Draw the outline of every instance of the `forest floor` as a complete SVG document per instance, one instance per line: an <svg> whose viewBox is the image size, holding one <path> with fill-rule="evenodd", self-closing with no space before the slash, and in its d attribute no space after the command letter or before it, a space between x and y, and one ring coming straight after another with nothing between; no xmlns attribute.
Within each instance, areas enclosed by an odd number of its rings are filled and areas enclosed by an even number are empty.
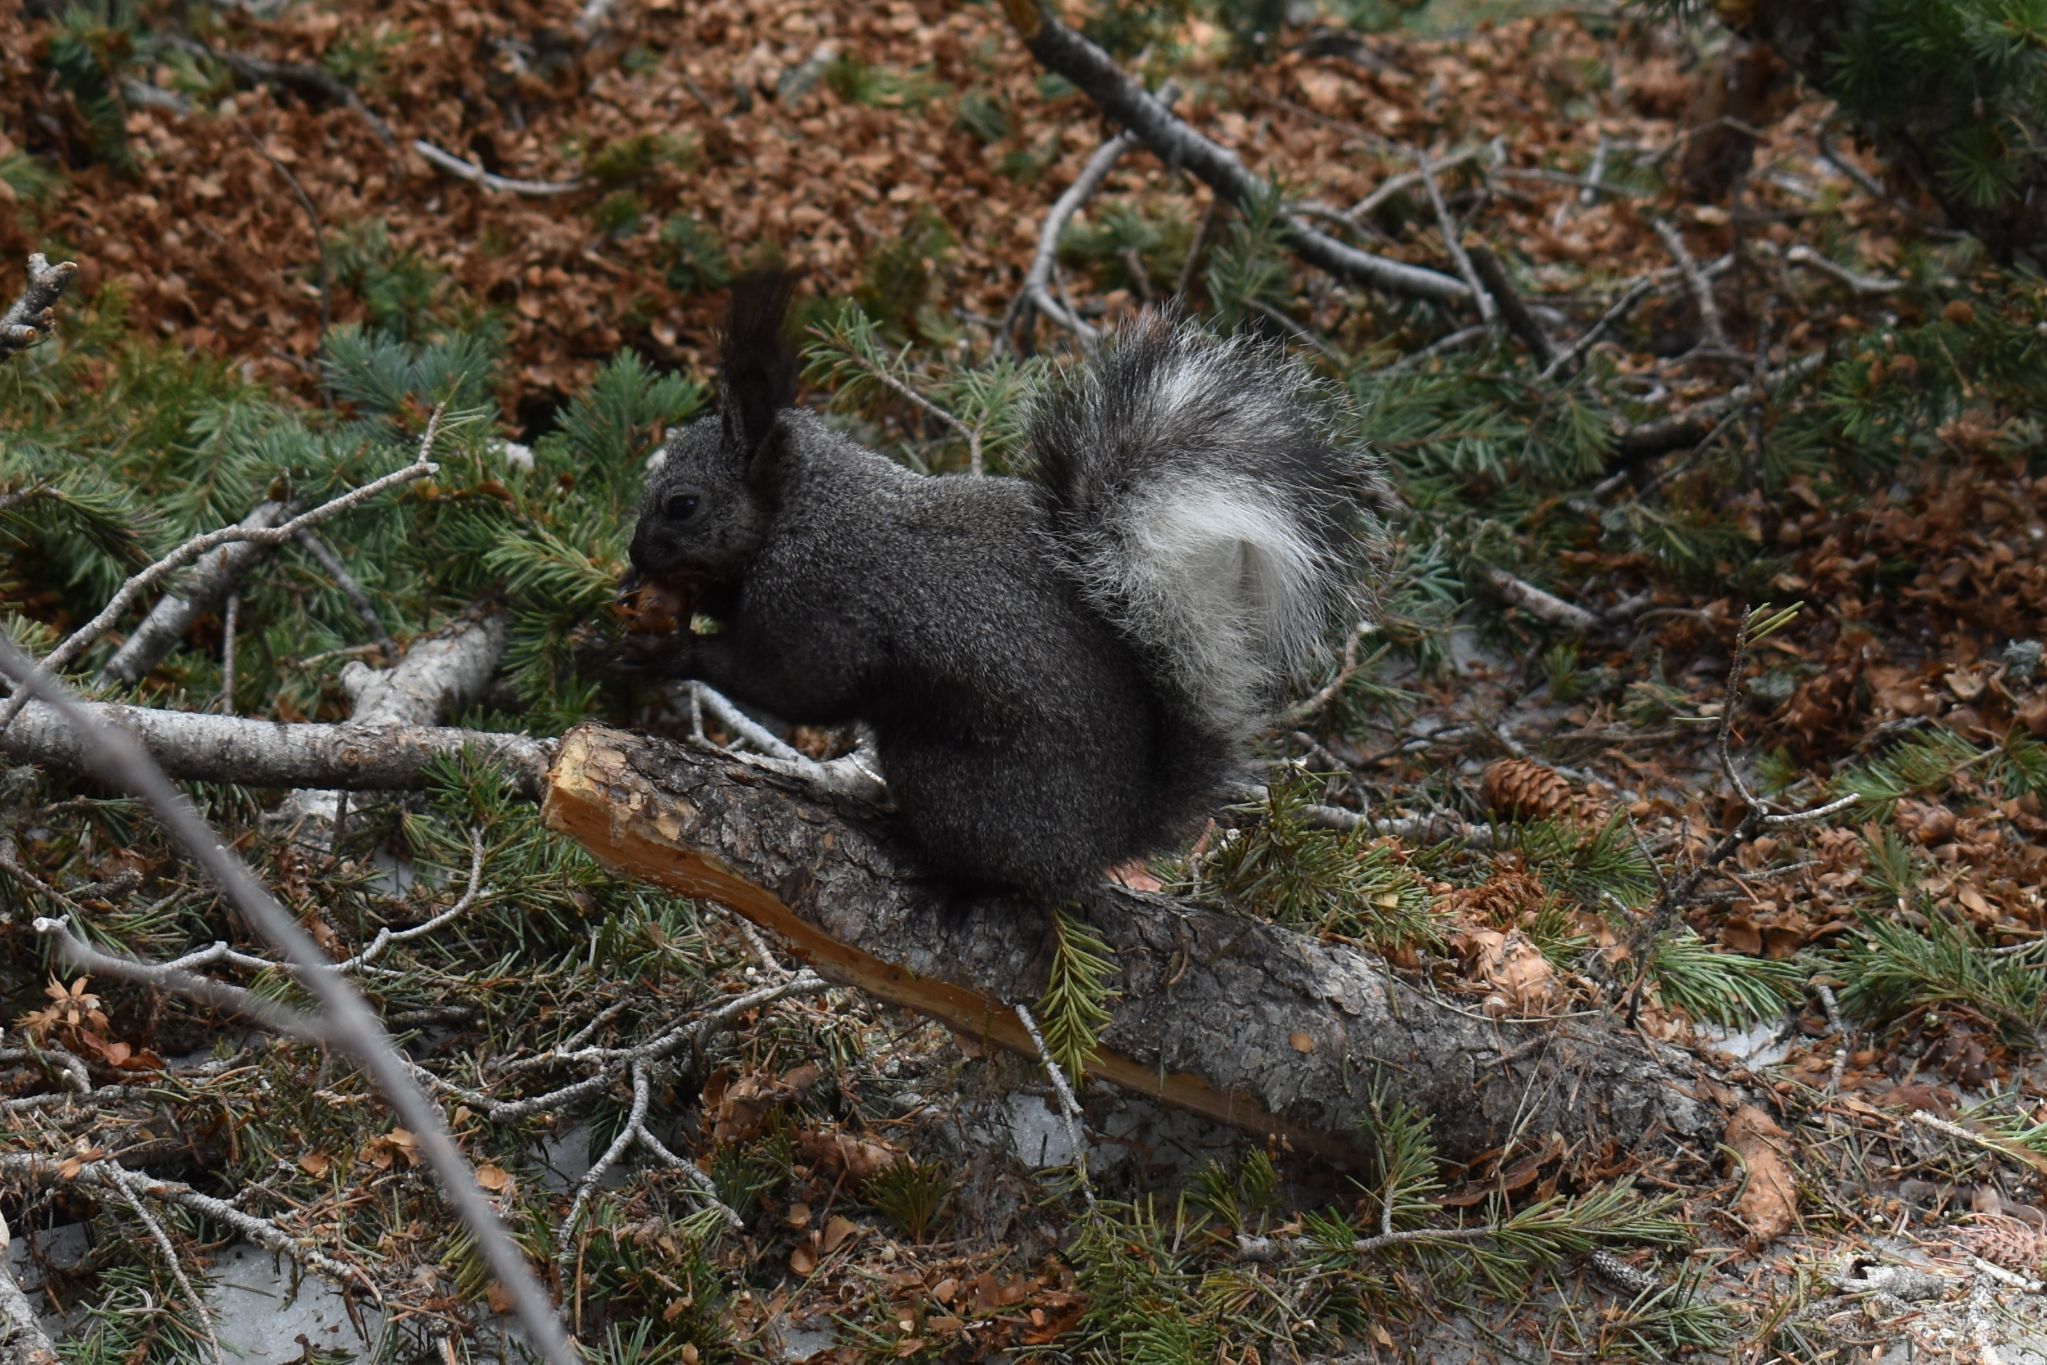
<svg viewBox="0 0 2047 1365"><path fill-rule="evenodd" d="M779 1000L659 1100L749 1224L725 1238L678 1229L686 1186L641 1173L606 1197L604 1258L562 1265L572 1317L618 1359L1299 1359L1858 1358L2047 1359L2047 1079L2039 1039L2047 1002L2047 467L2011 349L2044 325L2042 291L1937 230L1816 99L1703 35L1597 11L1540 14L1444 35L1288 27L1250 60L1221 20L1131 8L1115 50L1181 87L1175 113L1386 256L1455 273L1453 242L1490 243L1559 345L1614 309L1577 382L1432 307L1337 287L1142 148L1119 160L1066 233L1062 289L1093 320L1178 291L1206 313L1302 339L1356 399L1406 501L1384 622L1296 727L1273 736L1270 802L1223 819L1280 850L1338 837L1302 811L1331 805L1409 819L1408 835L1342 845L1377 877L1361 902L1188 852L1144 874L1383 954L1396 970L1490 1014L1562 1018L1612 1010L1659 908L1683 945L1625 1028L1698 1053L1748 1094L1719 1151L1570 1150L1540 1137L1441 1174L1437 1211L1493 1215L1623 1181L1672 1203L1689 1245L1626 1258L1646 1280L1567 1257L1510 1286L1442 1251L1366 1275L1237 1259L1231 1235L1313 1232L1312 1210L1370 1203L1348 1179L1089 1099L1097 1191L1124 1220L1076 1245L1078 1194L1029 1171L1074 1160L1032 1071L842 993ZM779 254L818 301L858 303L885 341L853 359L950 394L1015 333L1019 355L1066 340L1015 306L1050 208L1111 131L1081 93L1040 71L994 5L902 0L828 10L781 0L591 4L395 0L371 11L314 3L103 20L0 12L0 296L30 250L80 262L64 325L85 337L62 381L79 404L150 404L137 355L177 349L307 415L339 407L322 360L330 329L495 329L495 442L539 445L621 349L699 380L731 274ZM385 1289L384 1317L455 1360L463 1307L489 1295L472 1255L417 1210L418 1157L354 1087L314 1120L326 1080L234 1033L246 1069L161 1084L213 1109L165 1169L221 1193L258 1188L299 1233L326 1232ZM0 1022L131 1072L210 1047L217 1019L75 984L27 930L29 896L0 876ZM677 1014L757 986L766 967L725 919L639 905L616 962L646 972L583 999L563 974L505 1056L584 1024ZM472 945L402 1003L470 1010L426 1025L420 1052L450 1067L491 1028L503 980L571 970L594 878L546 893L532 940ZM0 790L0 852L56 887L171 875L172 860L68 829L65 786ZM619 1113L526 1126L456 1119L545 1237ZM91 1313L161 1273L21 1261L89 1359L200 1358L194 1329L123 1337ZM90 581L0 526L10 630L73 628ZM951 430L882 388L814 393L865 438L941 468L964 458ZM65 1119L29 1106L0 1118L19 1151L150 1150L152 1110ZM312 885L375 899L375 851L317 868L248 834L314 921ZM123 939L166 956L225 931L211 901ZM75 1196L0 1187L18 1236L86 1218ZM409 822L486 810L510 845L543 837L453 778ZM332 684L297 682L243 712L300 720L346 712ZM1754 809L1729 774L1785 812L1859 796L1834 817L1724 837ZM35 352L0 373L0 444L36 403ZM1738 649L1752 607L1803 607ZM205 1268L222 1240L198 1222L174 1230ZM143 496L180 476L169 464L133 474ZM1660 444L1642 433L1675 412L1688 434ZM425 622L455 596L428 593L403 609ZM133 468L134 432L96 439ZM156 695L204 695L190 672ZM591 571L617 573L616 536Z"/></svg>

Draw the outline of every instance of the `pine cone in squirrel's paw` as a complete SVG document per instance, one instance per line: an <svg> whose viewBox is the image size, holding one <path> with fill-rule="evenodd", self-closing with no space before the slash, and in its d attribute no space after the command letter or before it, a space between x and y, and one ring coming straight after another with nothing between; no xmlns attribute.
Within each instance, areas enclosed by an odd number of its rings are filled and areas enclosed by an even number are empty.
<svg viewBox="0 0 2047 1365"><path fill-rule="evenodd" d="M1489 811L1512 820L1566 819L1587 825L1603 824L1609 813L1603 803L1574 791L1569 781L1557 771L1527 759L1511 758L1495 762L1486 769L1481 781L1481 798Z"/></svg>
<svg viewBox="0 0 2047 1365"><path fill-rule="evenodd" d="M622 631L628 636L650 635L661 636L673 635L687 628L693 609L692 594L688 584L677 582L656 582L631 575L621 587L617 601Z"/></svg>

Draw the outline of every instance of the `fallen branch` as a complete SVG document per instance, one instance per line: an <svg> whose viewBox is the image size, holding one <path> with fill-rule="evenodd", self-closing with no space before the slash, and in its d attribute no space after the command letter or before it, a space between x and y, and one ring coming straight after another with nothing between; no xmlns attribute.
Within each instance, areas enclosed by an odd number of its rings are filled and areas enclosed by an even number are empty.
<svg viewBox="0 0 2047 1365"><path fill-rule="evenodd" d="M324 788L360 791L407 790L421 788L428 763L469 750L503 766L521 792L537 796L551 755L551 742L526 736L449 727L383 727L352 724L283 724L273 721L104 703L83 703L79 709L94 719L112 723L135 738L158 764L178 778L228 782L259 788ZM73 769L88 768L86 750L72 728L51 706L32 701L0 736L0 751L18 760Z"/></svg>
<svg viewBox="0 0 2047 1365"><path fill-rule="evenodd" d="M1604 625L1601 617L1495 567L1484 567L1479 572L1479 583L1502 600L1547 622L1578 633L1590 633Z"/></svg>
<svg viewBox="0 0 2047 1365"><path fill-rule="evenodd" d="M416 139L412 145L414 151L429 163L458 178L491 190L531 197L547 197L577 193L586 187L581 179L570 181L536 181L507 177L493 173L466 159L448 152L422 139Z"/></svg>
<svg viewBox="0 0 2047 1365"><path fill-rule="evenodd" d="M1467 248L1467 256L1478 280L1498 307L1500 315L1509 330L1526 345L1545 375L1557 362L1554 344L1513 285L1497 255L1488 246L1477 244Z"/></svg>
<svg viewBox="0 0 2047 1365"><path fill-rule="evenodd" d="M1169 166L1183 167L1242 211L1268 196L1270 187L1249 171L1234 153L1193 130L1153 95L1121 71L1104 51L1051 14L1039 0L1003 0L1005 11L1030 52L1047 69L1077 85L1106 115L1141 140ZM1301 258L1351 283L1396 295L1456 306L1476 306L1472 288L1453 276L1357 250L1287 214L1282 217L1284 239Z"/></svg>
<svg viewBox="0 0 2047 1365"><path fill-rule="evenodd" d="M321 1006L321 1023L335 1047L347 1054L377 1086L402 1124L414 1132L450 1208L472 1232L479 1255L509 1296L519 1320L547 1365L571 1365L575 1357L550 1301L446 1128L440 1110L429 1100L376 1015L332 965L306 931L208 825L133 737L89 714L66 688L0 635L0 670L21 680L23 695L34 693L70 725L87 765L99 778L139 796L184 851L221 890L226 901L298 970L300 982Z"/></svg>
<svg viewBox="0 0 2047 1365"><path fill-rule="evenodd" d="M1693 445L1712 433L1731 413L1766 396L1766 391L1772 391L1815 373L1826 361L1825 353L1816 352L1791 361L1765 376L1761 381L1741 384L1724 394L1654 421L1641 423L1621 431L1612 443L1608 468L1623 469L1660 454Z"/></svg>
<svg viewBox="0 0 2047 1365"><path fill-rule="evenodd" d="M1037 246L1024 283L1024 294L1036 311L1064 329L1077 335L1085 344L1099 340L1099 329L1068 310L1052 295L1051 282L1059 239L1071 218L1101 184L1120 157L1139 140L1132 133L1124 132L1109 139L1094 153L1072 185L1055 202L1041 228Z"/></svg>
<svg viewBox="0 0 2047 1365"><path fill-rule="evenodd" d="M1710 1145L1722 1124L1693 1094L1692 1062L1676 1052L1650 1055L1635 1036L1552 1021L1495 1022L1392 977L1375 959L1262 922L1103 883L1072 907L1115 952L1120 1000L1091 1073L1122 1088L1344 1163L1358 1159L1371 1074L1437 1118L1437 1135L1453 1159L1497 1147L1528 1131L1625 1146L1661 1133ZM965 902L924 873L895 822L864 802L835 796L711 751L584 725L563 738L544 803L544 820L624 875L727 906L778 937L823 976L944 1021L963 1034L1034 1058L1038 1052L1012 1005L1035 997L1048 967L1047 920L1042 908L994 897ZM1515 1028L1543 1028L1548 1045L1529 1054Z"/></svg>
<svg viewBox="0 0 2047 1365"><path fill-rule="evenodd" d="M1657 219L1652 226L1674 259L1696 307L1704 337L1712 346L1724 349L1728 344L1726 332L1710 282L1686 246L1680 233L1668 221Z"/></svg>
<svg viewBox="0 0 2047 1365"><path fill-rule="evenodd" d="M54 305L78 268L75 262L65 261L52 266L41 252L29 255L27 282L20 296L0 317L0 360L40 343L56 328Z"/></svg>
<svg viewBox="0 0 2047 1365"><path fill-rule="evenodd" d="M360 1291L375 1301L381 1297L369 1276L360 1269L338 1261L314 1247L305 1244L272 1221L200 1192L181 1182L154 1177L122 1166L109 1158L82 1161L33 1153L0 1153L0 1171L15 1177L121 1191L175 1206L218 1222L261 1248L280 1255L340 1285Z"/></svg>
<svg viewBox="0 0 2047 1365"><path fill-rule="evenodd" d="M182 578L176 590L166 593L103 666L94 680L94 686L133 685L148 675L182 638L197 617L216 608L231 591L243 573L271 547L247 538L220 545L206 554ZM237 525L242 530L268 530L296 510L285 502L267 501L260 504Z"/></svg>
<svg viewBox="0 0 2047 1365"><path fill-rule="evenodd" d="M0 1365L59 1365L59 1358L49 1337L43 1330L34 1308L12 1274L6 1258L9 1239L4 1219L0 1219Z"/></svg>
<svg viewBox="0 0 2047 1365"><path fill-rule="evenodd" d="M59 644L35 669L42 678L57 677L112 626L141 595L173 573L222 546L242 541L273 545L290 540L304 530L369 501L386 490L435 474L439 467L430 458L444 413L436 408L424 432L414 462L346 492L318 506L273 526L257 527L239 524L194 536L126 581L99 613ZM24 682L0 709L0 732L4 732L28 699L32 689Z"/></svg>

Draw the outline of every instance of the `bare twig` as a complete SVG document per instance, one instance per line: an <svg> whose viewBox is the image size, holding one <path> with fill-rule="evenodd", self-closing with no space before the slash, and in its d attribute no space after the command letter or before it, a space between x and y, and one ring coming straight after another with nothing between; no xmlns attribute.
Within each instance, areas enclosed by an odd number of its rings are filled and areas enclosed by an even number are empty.
<svg viewBox="0 0 2047 1365"><path fill-rule="evenodd" d="M1487 566L1479 570L1480 583L1505 601L1551 624L1580 633L1589 633L1603 626L1603 619L1594 613L1563 600L1498 568Z"/></svg>
<svg viewBox="0 0 2047 1365"><path fill-rule="evenodd" d="M1420 169L1395 174L1383 181L1370 193L1356 204L1344 215L1355 227L1391 199L1423 182L1424 174ZM1488 148L1475 144L1432 164L1433 171L1439 173L1458 168L1486 152Z"/></svg>
<svg viewBox="0 0 2047 1365"><path fill-rule="evenodd" d="M693 708L700 707L737 736L769 755L794 763L815 765L816 761L779 738L761 724L745 714L737 705L721 693L701 682L690 682Z"/></svg>
<svg viewBox="0 0 2047 1365"><path fill-rule="evenodd" d="M184 1271L180 1255L160 1222L141 1201L128 1182L118 1181L113 1185L118 1194L142 1223L158 1250L190 1311L197 1316L215 1365L225 1365L223 1352L216 1330L214 1310L199 1294Z"/></svg>
<svg viewBox="0 0 2047 1365"><path fill-rule="evenodd" d="M1658 283L1653 276L1637 281L1626 291L1567 348L1553 357L1538 374L1538 382L1547 382L1579 360L1608 328L1625 316Z"/></svg>
<svg viewBox="0 0 2047 1365"><path fill-rule="evenodd" d="M375 961L391 943L408 941L429 935L465 912L474 905L483 888L482 877L485 850L481 830L471 830L471 859L467 886L461 897L446 909L420 924L394 931L387 926L381 928L368 946L332 967L337 972L354 972Z"/></svg>
<svg viewBox="0 0 2047 1365"><path fill-rule="evenodd" d="M1729 342L1711 285L1686 246L1680 233L1666 220L1658 219L1653 222L1654 229L1676 262L1699 314L1700 323L1706 339L1712 346L1726 348Z"/></svg>
<svg viewBox="0 0 2047 1365"><path fill-rule="evenodd" d="M1467 249L1468 260L1484 290L1495 302L1508 329L1526 345L1546 375L1556 362L1555 346L1514 287L1497 255L1485 244L1475 244Z"/></svg>
<svg viewBox="0 0 2047 1365"><path fill-rule="evenodd" d="M7 641L0 638L0 668L17 677L72 725L101 779L140 795L186 852L222 890L229 902L298 968L300 981L324 1008L323 1026L333 1044L353 1057L377 1084L404 1125L414 1132L452 1207L473 1232L480 1253L510 1298L538 1353L552 1365L573 1365L574 1356L549 1300L479 1186L469 1166L447 1131L438 1108L423 1094L376 1016L329 963L293 915L286 911L240 859L234 856L133 738L91 717L64 687Z"/></svg>
<svg viewBox="0 0 2047 1365"><path fill-rule="evenodd" d="M1042 1066L1057 1097L1073 1153L1074 1169L1081 1192L1090 1211L1098 1208L1088 1171L1088 1149L1083 1137L1079 1105L1061 1068L1051 1056L1036 1020L1027 1005L1019 1001L1013 1008L1037 1051Z"/></svg>
<svg viewBox="0 0 2047 1365"><path fill-rule="evenodd" d="M223 623L222 658L222 677L219 707L221 714L231 716L235 714L236 649L237 642L240 594L231 592L227 601Z"/></svg>
<svg viewBox="0 0 2047 1365"><path fill-rule="evenodd" d="M1490 328L1498 324L1498 310L1494 300L1481 282L1463 245L1461 230L1448 208L1435 175L1433 164L1425 150L1417 149L1415 153L1418 171L1432 207L1445 248L1468 288L1479 313L1481 323Z"/></svg>
<svg viewBox="0 0 2047 1365"><path fill-rule="evenodd" d="M1802 243L1794 245L1785 252L1784 259L1791 264L1804 266L1837 281L1856 294L1866 296L1878 296L1895 292L1905 287L1905 281L1879 276L1864 275L1838 263Z"/></svg>
<svg viewBox="0 0 2047 1365"><path fill-rule="evenodd" d="M695 1165L666 1148L644 1126L652 1094L647 1064L637 1061L629 1068L633 1095L627 1121L603 1154L593 1163L578 1184L570 1207L558 1226L556 1237L558 1265L564 1287L574 1283L575 1228L587 1203L607 1172L636 1144L644 1146L666 1164L692 1175L699 1194L709 1206L716 1209L729 1228L739 1229L745 1225L736 1212L718 1198L713 1184Z"/></svg>
<svg viewBox="0 0 2047 1365"><path fill-rule="evenodd" d="M582 179L570 181L537 181L507 177L490 172L473 162L444 150L423 139L416 139L412 144L413 150L432 165L458 178L490 190L530 197L546 197L578 193L586 187Z"/></svg>
<svg viewBox="0 0 2047 1365"><path fill-rule="evenodd" d="M286 1258L333 1281L380 1301L382 1297L371 1278L359 1268L345 1264L316 1248L305 1245L270 1220L249 1213L225 1201L206 1195L180 1182L157 1178L127 1168L109 1158L83 1160L17 1152L0 1154L0 1171L14 1176L116 1189L179 1207L223 1224L254 1244Z"/></svg>
<svg viewBox="0 0 2047 1365"><path fill-rule="evenodd" d="M237 580L270 548L253 540L237 540L209 550L149 611L101 668L94 680L95 686L132 685L148 674L174 647L200 615L211 610L231 593ZM238 525L246 529L270 529L298 510L291 503L267 500L254 508Z"/></svg>
<svg viewBox="0 0 2047 1365"><path fill-rule="evenodd" d="M1098 340L1100 333L1094 326L1067 309L1052 293L1050 288L1060 236L1075 213L1097 189L1122 155L1139 141L1133 133L1122 132L1106 141L1091 157L1071 186L1055 202L1040 230L1037 246L1024 282L1024 291L1035 311L1090 344Z"/></svg>
<svg viewBox="0 0 2047 1365"><path fill-rule="evenodd" d="M56 328L54 306L78 268L75 262L64 261L52 266L41 252L30 254L27 264L27 281L20 296L0 317L0 360L40 343Z"/></svg>

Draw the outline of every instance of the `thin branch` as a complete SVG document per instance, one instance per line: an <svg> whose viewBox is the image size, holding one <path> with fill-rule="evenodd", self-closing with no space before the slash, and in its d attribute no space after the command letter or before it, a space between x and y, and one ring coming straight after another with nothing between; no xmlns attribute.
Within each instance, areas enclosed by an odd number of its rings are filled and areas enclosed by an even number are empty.
<svg viewBox="0 0 2047 1365"><path fill-rule="evenodd" d="M236 650L241 597L239 592L231 592L227 600L223 623L222 656L222 678L219 701L219 709L222 715L231 716L235 714Z"/></svg>
<svg viewBox="0 0 2047 1365"><path fill-rule="evenodd" d="M1713 432L1725 419L1774 390L1817 372L1826 362L1825 352L1815 352L1789 362L1768 374L1761 382L1747 382L1714 399L1707 400L1667 416L1627 428L1615 438L1610 465L1629 466L1656 455L1695 444Z"/></svg>
<svg viewBox="0 0 2047 1365"><path fill-rule="evenodd" d="M440 428L444 407L437 407L428 423L413 463L340 495L316 507L271 527L232 526L195 536L129 579L100 612L55 648L34 670L39 677L55 678L118 620L136 599L167 576L218 547L244 541L274 546L296 537L300 531L330 519L367 502L387 490L436 474L439 466L429 458ZM0 713L0 730L4 730L26 702L28 689L20 685Z"/></svg>
<svg viewBox="0 0 2047 1365"><path fill-rule="evenodd" d="M703 682L689 683L694 708L701 707L737 736L769 755L793 763L815 765L817 761L785 742L745 713L727 697Z"/></svg>
<svg viewBox="0 0 2047 1365"><path fill-rule="evenodd" d="M884 363L874 363L855 353L848 353L846 360L875 381L922 412L941 422L967 441L969 448L969 465L971 472L977 476L984 472L981 430L968 425L954 414L920 393L912 386L889 371Z"/></svg>
<svg viewBox="0 0 2047 1365"><path fill-rule="evenodd" d="M1433 164L1425 150L1417 149L1415 153L1418 170L1432 207L1445 248L1468 288L1479 313L1481 323L1490 329L1498 324L1498 311L1494 301L1481 282L1463 245L1461 230L1448 209L1435 175Z"/></svg>
<svg viewBox="0 0 2047 1365"><path fill-rule="evenodd" d="M1479 570L1479 583L1505 601L1551 624L1580 633L1589 633L1600 628L1604 623L1601 617L1495 567L1486 566Z"/></svg>
<svg viewBox="0 0 2047 1365"><path fill-rule="evenodd" d="M398 647L384 626L380 616L366 591L319 536L310 530L300 534L299 543L320 565L347 598L352 608L371 633L387 662L394 662L398 657Z"/></svg>
<svg viewBox="0 0 2047 1365"><path fill-rule="evenodd" d="M1538 375L1538 383L1545 383L1577 362L1605 331L1631 311L1640 300L1656 286L1657 280L1653 276L1638 280L1626 291L1567 348L1553 357Z"/></svg>
<svg viewBox="0 0 2047 1365"><path fill-rule="evenodd" d="M570 181L537 181L507 177L490 172L473 162L444 150L423 139L416 139L412 144L413 150L428 162L455 177L494 191L532 197L546 197L578 193L586 187L582 179Z"/></svg>
<svg viewBox="0 0 2047 1365"><path fill-rule="evenodd" d="M1906 287L1905 281L1879 276L1864 275L1838 263L1802 243L1794 245L1785 252L1784 259L1791 264L1805 266L1842 284L1855 294L1865 296L1878 296L1893 293Z"/></svg>
<svg viewBox="0 0 2047 1365"><path fill-rule="evenodd" d="M1088 1171L1088 1148L1083 1137L1079 1105L1061 1068L1051 1055L1033 1014L1026 1004L1017 1002L1014 1010L1037 1052L1041 1064L1057 1097L1074 1158L1074 1169L1080 1189L1090 1212L1098 1210Z"/></svg>
<svg viewBox="0 0 2047 1365"><path fill-rule="evenodd" d="M1399 172L1385 180L1343 216L1355 226L1360 226L1362 220L1368 217L1392 198L1422 183L1425 177L1421 170ZM1473 145L1433 164L1433 170L1439 173L1458 168L1489 150L1482 145Z"/></svg>
<svg viewBox="0 0 2047 1365"><path fill-rule="evenodd" d="M143 1225L165 1261L171 1275L190 1310L198 1317L213 1361L217 1365L225 1365L223 1351L217 1334L215 1310L199 1294L185 1273L179 1253L160 1222L141 1201L129 1184L124 1181L117 1181L114 1188Z"/></svg>
<svg viewBox="0 0 2047 1365"><path fill-rule="evenodd" d="M343 1263L316 1248L304 1244L270 1220L249 1213L180 1182L154 1177L126 1168L110 1158L80 1161L34 1153L0 1153L0 1170L18 1176L58 1182L127 1190L137 1195L180 1207L224 1225L254 1244L286 1258L333 1281L359 1291L376 1302L383 1298L371 1278L363 1270Z"/></svg>
<svg viewBox="0 0 2047 1365"><path fill-rule="evenodd" d="M1676 262L1698 311L1702 330L1708 343L1718 348L1726 348L1729 342L1711 285L1686 246L1680 233L1666 220L1656 219L1652 226Z"/></svg>
<svg viewBox="0 0 2047 1365"><path fill-rule="evenodd" d="M1036 311L1077 336L1090 345L1099 339L1099 330L1072 312L1053 296L1050 286L1059 240L1072 217L1097 189L1123 154L1139 142L1135 135L1127 131L1110 138L1091 157L1071 186L1056 200L1041 227L1035 252L1024 282L1024 292Z"/></svg>
<svg viewBox="0 0 2047 1365"><path fill-rule="evenodd" d="M387 926L381 928L368 946L345 960L334 964L333 970L343 973L357 971L375 961L391 943L410 941L432 933L462 914L474 905L483 888L482 877L485 850L481 830L471 829L471 860L467 886L461 897L446 909L420 924L394 931Z"/></svg>
<svg viewBox="0 0 2047 1365"><path fill-rule="evenodd" d="M414 1132L451 1205L471 1230L484 1260L508 1294L538 1353L552 1365L573 1365L575 1357L547 1297L445 1127L438 1107L420 1090L377 1017L327 960L293 915L284 909L241 859L233 855L133 737L94 719L68 691L7 641L0 638L0 669L25 679L25 687L57 710L75 729L101 779L141 796L184 850L222 890L230 904L301 972L299 979L324 1008L323 1022L334 1045L356 1059L384 1094L402 1123Z"/></svg>
<svg viewBox="0 0 2047 1365"><path fill-rule="evenodd" d="M64 261L52 266L41 252L28 256L26 283L19 297L0 317L0 360L40 343L57 327L54 306L78 268L76 262Z"/></svg>
<svg viewBox="0 0 2047 1365"><path fill-rule="evenodd" d="M1485 291L1497 304L1502 318L1510 331L1528 346L1538 365L1547 373L1557 358L1553 343L1513 285L1497 255L1485 244L1476 244L1466 249L1469 262Z"/></svg>
<svg viewBox="0 0 2047 1365"><path fill-rule="evenodd" d="M94 680L95 687L136 684L172 650L200 615L215 608L232 590L242 574L269 550L253 540L239 540L210 549L150 610L102 666ZM270 529L298 510L292 503L267 500L254 508L238 525L246 529Z"/></svg>

